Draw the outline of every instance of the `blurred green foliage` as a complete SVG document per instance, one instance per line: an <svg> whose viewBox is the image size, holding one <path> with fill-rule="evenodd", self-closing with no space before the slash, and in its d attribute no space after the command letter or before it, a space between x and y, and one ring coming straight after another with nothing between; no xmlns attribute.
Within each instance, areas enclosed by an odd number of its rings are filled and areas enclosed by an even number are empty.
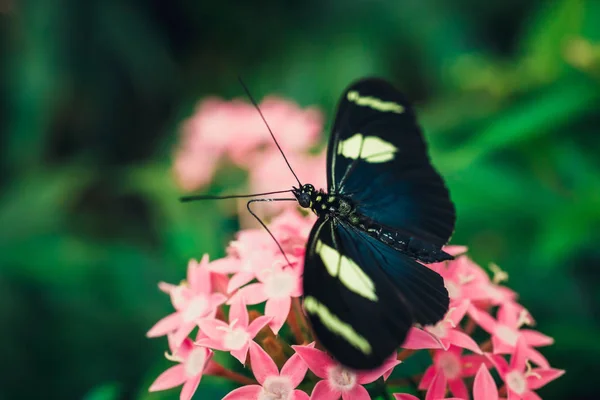
<svg viewBox="0 0 600 400"><path fill-rule="evenodd" d="M243 95L236 76L242 75L258 98L275 92L306 105L320 105L330 118L340 92L351 80L364 75L386 76L404 90L418 107L434 161L448 181L459 215L454 243L470 245L473 258L484 265L493 260L510 273L510 283L537 320L538 329L556 338L556 345L543 351L554 367L567 369L566 375L539 392L546 399L598 398L596 383L588 377L600 356L600 233L600 1L590 0L524 0L294 1L231 2L111 0L1 0L0 11L2 76L0 210L0 345L1 349L0 399L176 399L178 390L148 395L147 386L167 365L164 340L146 340L145 331L169 310L168 299L155 288L159 280L177 282L183 277L187 260L207 252L218 258L237 226L219 204L181 205L170 173L171 151L180 121L189 115L196 101L209 93L229 98ZM233 388L228 382L207 377L197 398L219 398Z"/></svg>

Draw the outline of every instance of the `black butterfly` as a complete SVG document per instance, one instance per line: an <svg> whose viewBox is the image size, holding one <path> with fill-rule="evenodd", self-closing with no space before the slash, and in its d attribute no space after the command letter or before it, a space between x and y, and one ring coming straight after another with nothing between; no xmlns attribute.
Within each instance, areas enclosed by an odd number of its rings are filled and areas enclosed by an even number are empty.
<svg viewBox="0 0 600 400"><path fill-rule="evenodd" d="M319 217L309 237L304 264L304 308L318 341L342 364L353 369L370 369L378 366L403 343L412 324L428 325L440 321L448 310L449 298L441 276L416 261L428 263L452 259L450 255L440 250L454 232L455 210L444 182L429 162L426 146L412 108L400 92L384 80L371 78L361 80L349 86L342 95L328 147L327 160L327 191L317 190L310 183L294 189L293 193L301 207L312 209Z"/></svg>
<svg viewBox="0 0 600 400"><path fill-rule="evenodd" d="M429 325L440 321L448 310L449 298L441 276L415 260L428 263L452 259L442 248L452 235L455 222L455 210L442 179L429 162L425 143L411 107L402 94L384 80L370 78L361 80L349 86L342 95L328 147L327 164L328 191L316 190L312 184L302 184L292 169L299 186L289 190L247 195L215 196L185 196L182 201L252 197L278 193L292 192L295 198L257 199L248 201L248 210L273 237L268 228L249 207L252 203L260 201L297 201L301 207L312 209L319 217L309 237L304 264L304 308L318 341L342 364L353 369L371 369L381 365L404 341L409 330L414 324ZM240 81L265 123L264 117L245 85ZM270 133L289 167L289 163L269 127Z"/></svg>

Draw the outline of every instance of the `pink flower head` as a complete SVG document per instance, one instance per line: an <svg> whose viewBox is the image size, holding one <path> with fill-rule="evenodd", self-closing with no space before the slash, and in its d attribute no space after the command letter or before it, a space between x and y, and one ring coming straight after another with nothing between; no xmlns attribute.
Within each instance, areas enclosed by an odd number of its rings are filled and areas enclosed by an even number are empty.
<svg viewBox="0 0 600 400"><path fill-rule="evenodd" d="M308 400L309 397L304 391L294 389L303 381L307 371L307 367L303 360L295 353L285 364L279 372L275 363L267 353L256 342L251 342L250 347L250 357L253 374L260 385L247 385L234 390L222 399L225 400Z"/></svg>
<svg viewBox="0 0 600 400"><path fill-rule="evenodd" d="M326 353L311 346L291 346L308 366L311 371L320 378L323 379L316 384L311 395L311 399L320 400L335 400L341 398L345 400L363 400L370 399L368 392L362 385L373 382L383 375L385 378L389 377L394 367L400 363L397 359L395 354L391 355L380 367L370 371L354 371L346 368L335 361Z"/></svg>
<svg viewBox="0 0 600 400"><path fill-rule="evenodd" d="M451 307L443 320L432 326L426 326L423 330L413 327L402 347L408 349L434 349L442 347L447 350L452 345L470 350L481 355L481 350L475 341L465 333L460 330L459 323L463 318L470 304L469 300L464 300L455 307Z"/></svg>
<svg viewBox="0 0 600 400"><path fill-rule="evenodd" d="M518 340L522 337L527 347L526 351L527 357L539 365L548 367L549 365L546 359L537 351L531 347L547 346L553 343L553 339L537 331L526 329L520 329L524 325L532 324L532 320L527 310L514 304L509 302L504 304L499 308L497 321L484 311L473 308L470 311L472 318L485 330L492 335L492 342L495 354L507 354L515 351Z"/></svg>
<svg viewBox="0 0 600 400"><path fill-rule="evenodd" d="M474 375L480 366L485 364L486 358L480 355L469 355L463 356L460 348L452 346L446 351L442 350L436 351L433 358L434 364L425 371L419 385L419 389L423 390L427 389L430 393L431 398L443 398L447 386L455 396L460 397L468 398L468 391L463 379Z"/></svg>
<svg viewBox="0 0 600 400"><path fill-rule="evenodd" d="M259 282L250 284L242 288L233 296L229 302L231 304L239 297L243 298L246 304L258 304L266 301L265 310L265 315L272 318L269 324L274 333L277 334L285 322L290 311L292 297L298 297L302 295L301 269L283 266L281 262L275 262L270 268L262 271L258 278Z"/></svg>
<svg viewBox="0 0 600 400"><path fill-rule="evenodd" d="M489 356L502 379L506 384L509 400L518 400L520 399L533 400L540 398L533 391L538 389L544 386L548 383L563 375L565 371L548 367L536 368L532 368L528 361L528 349L524 339L520 338L517 343L515 351L511 358L510 364L501 356L497 355Z"/></svg>
<svg viewBox="0 0 600 400"><path fill-rule="evenodd" d="M218 306L226 301L226 296L220 293L213 293L211 278L211 273L208 266L208 258L206 254L198 264L194 259L188 263L188 280L178 286L161 284L162 289L168 291L171 296L172 302L176 311L157 322L147 333L147 337L159 337L173 332L173 339L177 345L184 340L202 318L213 317Z"/></svg>
<svg viewBox="0 0 600 400"><path fill-rule="evenodd" d="M180 400L190 400L197 388L201 380L203 373L210 373L210 367L209 363L213 354L210 349L200 346L194 345L191 339L186 338L178 348L174 345L174 341L170 338L169 343L171 348L172 354L166 354L167 359L178 362L178 364L164 371L152 384L149 389L150 392L164 390L176 387L183 384L180 396Z"/></svg>
<svg viewBox="0 0 600 400"><path fill-rule="evenodd" d="M473 400L499 400L498 389L492 376L485 365L482 364L479 368L474 380L473 389ZM469 400L468 396L464 398L455 397L449 398L446 400ZM403 397L400 395L395 395L398 400L410 400L410 397ZM413 396L414 400L418 398Z"/></svg>
<svg viewBox="0 0 600 400"><path fill-rule="evenodd" d="M200 331L208 338L199 340L197 344L223 351L230 351L232 356L244 364L250 343L260 330L270 322L271 317L261 316L250 323L247 310L242 298L240 297L231 304L229 315L229 324L216 319L204 319L199 322Z"/></svg>

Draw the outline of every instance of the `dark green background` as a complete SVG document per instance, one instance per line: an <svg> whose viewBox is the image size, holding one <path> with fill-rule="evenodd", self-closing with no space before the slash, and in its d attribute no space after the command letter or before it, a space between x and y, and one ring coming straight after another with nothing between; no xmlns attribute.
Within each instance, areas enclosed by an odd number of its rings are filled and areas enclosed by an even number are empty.
<svg viewBox="0 0 600 400"><path fill-rule="evenodd" d="M360 0L248 1L0 0L2 78L0 210L0 399L176 399L179 391L147 395L147 386L169 363L162 359L165 340L146 340L145 331L170 310L168 299L155 288L159 280L177 282L183 278L187 260L206 252L219 257L236 227L235 218L225 215L225 206L214 204L181 205L170 174L171 156L180 121L190 114L196 101L211 93L228 98L244 95L236 79L242 75L258 99L273 93L324 109L328 122L340 92L353 78L374 74L390 78L416 102L435 163L447 179L459 212L454 243L470 245L474 259L484 265L493 260L510 273L509 284L538 321L537 329L556 338L555 346L542 350L554 367L567 369L566 375L539 392L547 399L597 398L597 379L590 379L600 356L600 249L600 129L600 1L442 0L372 1ZM206 378L196 399L218 398L233 387L216 378ZM221 173L212 190L226 190L229 173Z"/></svg>

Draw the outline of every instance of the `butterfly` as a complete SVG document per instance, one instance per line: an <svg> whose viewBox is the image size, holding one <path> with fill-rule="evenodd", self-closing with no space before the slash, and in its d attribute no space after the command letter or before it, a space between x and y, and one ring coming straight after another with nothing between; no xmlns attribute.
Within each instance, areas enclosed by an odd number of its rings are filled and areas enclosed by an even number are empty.
<svg viewBox="0 0 600 400"><path fill-rule="evenodd" d="M404 96L389 83L378 78L366 78L352 84L342 93L327 150L327 190L317 190L311 183L293 187L292 193L301 207L312 210L318 218L309 236L304 263L303 288L303 307L318 341L340 364L353 369L371 369L379 366L404 342L411 327L416 324L431 325L441 320L449 309L449 298L442 276L420 263L430 263L453 259L441 249L453 234L456 216L455 209L443 180L430 163L426 146L413 109Z"/></svg>

